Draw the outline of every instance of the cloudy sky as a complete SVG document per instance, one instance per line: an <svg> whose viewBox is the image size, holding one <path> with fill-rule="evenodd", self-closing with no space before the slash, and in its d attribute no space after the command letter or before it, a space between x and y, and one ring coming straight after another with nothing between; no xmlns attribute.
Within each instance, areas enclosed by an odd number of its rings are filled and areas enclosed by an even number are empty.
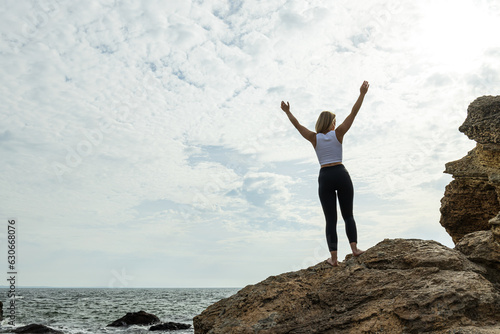
<svg viewBox="0 0 500 334"><path fill-rule="evenodd" d="M355 123L344 139L344 163L355 183L355 214L359 235L359 247L366 250L385 238L430 238L453 248L453 243L439 223L440 198L452 177L443 173L445 163L462 157L476 144L458 131L470 102L481 95L497 95L500 82L500 9L497 1L351 1L345 0L183 1L24 1L8 0L0 7L0 206L2 250L6 254L7 219L17 219L19 285L30 286L173 287L241 287L280 273L307 267L328 258L324 230L324 219L317 194L318 163L313 149L292 126L280 108L280 100L289 101L296 118L312 130L321 110L335 111L340 122L349 114L363 80L370 81L370 89ZM341 219L338 223L340 260L350 251ZM7 268L5 255L0 265Z"/></svg>

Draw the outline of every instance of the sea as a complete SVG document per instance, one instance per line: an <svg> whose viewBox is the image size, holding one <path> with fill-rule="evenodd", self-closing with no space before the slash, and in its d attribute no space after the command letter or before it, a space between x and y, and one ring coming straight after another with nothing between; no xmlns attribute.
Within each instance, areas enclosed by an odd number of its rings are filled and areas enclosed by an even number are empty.
<svg viewBox="0 0 500 334"><path fill-rule="evenodd" d="M101 333L116 334L162 333L162 331L148 332L149 326L131 326L127 328L105 327L109 324L130 312L144 311L155 315L163 322L174 322L190 324L192 328L185 330L168 331L168 333L183 334L194 333L193 318L199 314L211 304L235 294L240 288L91 288L17 288L16 293L15 314L16 318L14 327L9 324L8 309L9 302L6 289L0 289L0 301L4 303L3 310L4 318L1 323L0 333L9 333L15 328L34 323L42 324L61 331L67 334L97 334Z"/></svg>

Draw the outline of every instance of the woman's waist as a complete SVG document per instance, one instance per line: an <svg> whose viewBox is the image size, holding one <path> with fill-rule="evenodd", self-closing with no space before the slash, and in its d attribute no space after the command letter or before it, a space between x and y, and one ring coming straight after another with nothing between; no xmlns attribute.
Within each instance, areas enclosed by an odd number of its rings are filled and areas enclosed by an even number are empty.
<svg viewBox="0 0 500 334"><path fill-rule="evenodd" d="M342 165L342 162L336 162L332 163L328 163L320 166L322 167L320 168L330 167Z"/></svg>

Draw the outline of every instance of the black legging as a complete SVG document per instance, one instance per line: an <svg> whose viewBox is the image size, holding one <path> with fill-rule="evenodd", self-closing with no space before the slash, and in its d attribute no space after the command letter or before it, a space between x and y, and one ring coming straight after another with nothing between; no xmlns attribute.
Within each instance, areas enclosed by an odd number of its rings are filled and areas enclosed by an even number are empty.
<svg viewBox="0 0 500 334"><path fill-rule="evenodd" d="M337 251L337 247L338 239L336 229L337 219L336 194L338 194L339 202L342 215L345 222L346 233L350 243L357 242L357 233L355 221L353 215L353 203L354 191L352 182L349 174L344 166L341 164L333 166L321 168L318 179L319 187L319 196L320 200L326 220L326 233L327 243L330 251Z"/></svg>

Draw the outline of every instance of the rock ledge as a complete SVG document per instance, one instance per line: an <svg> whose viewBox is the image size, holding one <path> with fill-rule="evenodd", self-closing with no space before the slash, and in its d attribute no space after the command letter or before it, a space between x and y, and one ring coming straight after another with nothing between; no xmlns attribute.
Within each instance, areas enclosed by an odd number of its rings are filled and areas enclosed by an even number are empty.
<svg viewBox="0 0 500 334"><path fill-rule="evenodd" d="M257 284L247 286L234 295L212 305L194 319L194 326L196 334L249 333L273 334L288 333L415 333L429 332L443 333L463 327L474 328L488 326L500 326L500 293L491 282L484 278L485 269L471 261L463 254L433 241L397 239L386 239L370 249L358 258L349 257L335 269L323 262L303 270L272 276Z"/></svg>

